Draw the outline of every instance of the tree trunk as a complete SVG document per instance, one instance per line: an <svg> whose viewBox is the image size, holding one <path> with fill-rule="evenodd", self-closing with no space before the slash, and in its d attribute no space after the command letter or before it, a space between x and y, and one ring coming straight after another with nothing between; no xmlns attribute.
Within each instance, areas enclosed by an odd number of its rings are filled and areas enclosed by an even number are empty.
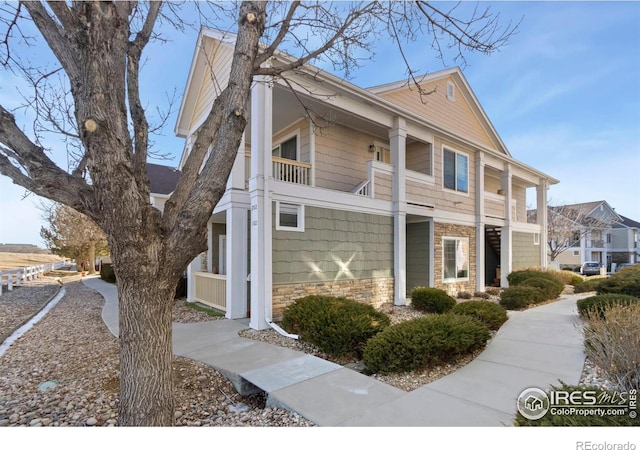
<svg viewBox="0 0 640 450"><path fill-rule="evenodd" d="M95 274L95 263L96 255L95 257L96 249L96 245L95 241L89 241L88 256L89 263L88 272L90 274Z"/></svg>
<svg viewBox="0 0 640 450"><path fill-rule="evenodd" d="M172 375L172 316L173 302L177 281L167 276L153 276L149 270L131 270L137 266L121 266L117 271L119 307L120 347L120 399L118 421L118 426L172 426L174 422L174 405ZM144 264L148 261L137 261Z"/></svg>

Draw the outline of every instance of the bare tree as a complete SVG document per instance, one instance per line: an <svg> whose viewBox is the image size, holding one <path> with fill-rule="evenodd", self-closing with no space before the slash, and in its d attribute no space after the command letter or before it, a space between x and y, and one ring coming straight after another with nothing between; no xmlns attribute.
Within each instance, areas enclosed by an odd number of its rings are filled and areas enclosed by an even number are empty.
<svg viewBox="0 0 640 450"><path fill-rule="evenodd" d="M80 211L99 224L106 233L118 282L120 325L120 389L119 424L147 426L174 424L171 371L172 353L171 315L173 292L189 261L207 248L206 223L222 195L248 119L247 114L253 76L262 75L282 79L308 63L322 61L347 75L370 51L383 32L396 42L401 53L406 42L430 36L432 45L442 58L450 46L461 58L466 49L489 53L498 49L516 30L512 25L499 26L498 17L487 9L471 11L465 20L459 17L456 9L443 10L427 2L275 2L249 1L211 5L197 3L184 5L199 8L213 6L221 18L231 12L236 40L228 86L222 86L205 122L201 125L177 186L162 214L149 204L149 181L144 168L149 154L151 125L140 96L139 76L144 48L160 36L155 30L160 22L183 26L174 13L175 4L158 2L45 2L28 1L0 6L0 60L4 66L28 76L37 92L32 108L49 126L37 128L29 135L17 124L13 113L0 104L0 172L30 191ZM11 50L15 39L30 44L37 42L22 26L31 20L59 63L55 68L33 68ZM48 157L41 133L54 130L75 141L73 166L64 171ZM55 109L41 86L62 76L62 90L71 95ZM418 87L417 71L406 58L408 81ZM273 56L285 50L290 56L284 64L268 64Z"/></svg>
<svg viewBox="0 0 640 450"><path fill-rule="evenodd" d="M82 271L88 270L89 274L95 273L95 259L97 254L106 255L108 251L105 234L101 228L90 219L81 213L65 205L55 204L45 210L45 219L48 223L49 227L42 227L40 233L48 247L55 254L76 260L77 270Z"/></svg>
<svg viewBox="0 0 640 450"><path fill-rule="evenodd" d="M547 243L548 249L548 255L551 261L554 261L560 254L569 249L580 245L582 239L588 235L595 233L599 233L611 227L617 221L606 215L591 214L590 208L584 208L579 205L560 205L558 206L548 206L548 239Z"/></svg>

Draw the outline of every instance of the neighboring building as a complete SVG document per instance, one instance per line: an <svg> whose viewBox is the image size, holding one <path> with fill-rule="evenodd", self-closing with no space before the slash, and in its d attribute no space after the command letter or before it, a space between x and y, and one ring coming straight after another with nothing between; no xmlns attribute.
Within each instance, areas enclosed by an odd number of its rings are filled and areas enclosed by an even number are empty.
<svg viewBox="0 0 640 450"><path fill-rule="evenodd" d="M618 265L625 263L635 264L640 262L640 248L638 242L640 231L640 223L623 216L619 215L621 222L615 224L611 230L611 244L612 262Z"/></svg>
<svg viewBox="0 0 640 450"><path fill-rule="evenodd" d="M188 269L188 297L224 309L228 318L250 317L250 327L261 330L280 317L285 306L310 293L343 296L375 304L387 303L404 304L415 286L435 286L454 294L460 291L483 291L486 285L507 284L506 275L514 269L546 265L546 218L543 213L537 224L526 223L526 189L536 189L538 205L546 205L547 188L557 180L512 158L458 67L424 76L421 88L434 92L423 100L416 89L400 82L364 89L316 68L307 67L291 75L295 95L279 81L256 76L251 99L251 116L223 197L216 207L209 223L209 248L205 258L196 258ZM227 83L234 42L232 35L205 28L200 33L175 131L186 140L181 167L191 150L191 137L206 117L220 88ZM315 114L313 122L299 99Z"/></svg>
<svg viewBox="0 0 640 450"><path fill-rule="evenodd" d="M559 225L549 225L549 238L554 246L559 244L555 240L568 241L568 244L560 243L566 248L554 259L560 268L568 268L577 269L586 261L598 262L610 271L614 253L613 245L614 227L623 220L606 201L588 202L547 208L551 222ZM554 236L556 226L558 230L558 236ZM564 221L558 221L558 216Z"/></svg>

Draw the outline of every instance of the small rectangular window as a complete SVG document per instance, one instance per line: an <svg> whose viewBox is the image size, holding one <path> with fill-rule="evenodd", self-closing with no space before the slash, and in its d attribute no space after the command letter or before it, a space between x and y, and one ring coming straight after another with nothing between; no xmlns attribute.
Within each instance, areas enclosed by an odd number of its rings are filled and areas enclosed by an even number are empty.
<svg viewBox="0 0 640 450"><path fill-rule="evenodd" d="M534 233L533 236L534 245L540 245L540 234L538 233Z"/></svg>
<svg viewBox="0 0 640 450"><path fill-rule="evenodd" d="M443 282L463 281L469 279L469 245L468 238L453 238L445 237L443 240Z"/></svg>
<svg viewBox="0 0 640 450"><path fill-rule="evenodd" d="M304 206L300 205L276 202L276 230L289 231L293 231L304 232Z"/></svg>

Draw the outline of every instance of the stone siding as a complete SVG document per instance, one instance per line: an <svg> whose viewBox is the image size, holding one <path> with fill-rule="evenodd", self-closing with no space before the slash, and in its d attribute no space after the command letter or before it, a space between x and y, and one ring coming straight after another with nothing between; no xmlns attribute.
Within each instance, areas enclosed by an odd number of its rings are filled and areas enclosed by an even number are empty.
<svg viewBox="0 0 640 450"><path fill-rule="evenodd" d="M272 313L274 321L280 321L285 308L300 298L311 295L320 295L349 298L378 307L383 304L393 302L393 296L394 282L393 278L373 278L371 279L357 279L327 282L318 282L274 285L272 291Z"/></svg>

